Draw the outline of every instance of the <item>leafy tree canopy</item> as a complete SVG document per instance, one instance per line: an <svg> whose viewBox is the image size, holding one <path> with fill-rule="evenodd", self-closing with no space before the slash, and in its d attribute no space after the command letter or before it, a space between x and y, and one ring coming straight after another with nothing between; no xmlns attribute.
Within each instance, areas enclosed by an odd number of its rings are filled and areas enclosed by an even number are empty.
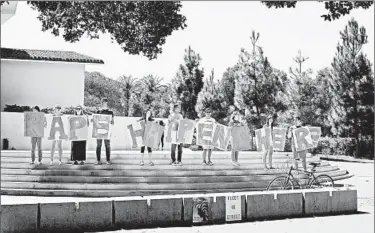
<svg viewBox="0 0 375 233"><path fill-rule="evenodd" d="M99 38L100 33L109 33L112 40L117 42L124 51L132 55L143 55L150 59L155 59L162 51L161 47L165 42L167 36L171 35L173 31L186 28L186 17L179 13L182 6L180 2L174 1L79 1L28 1L27 3L31 5L32 9L39 11L38 19L42 22L42 31L51 31L53 35L58 36L62 35L66 42L77 42L86 34L90 39ZM1 1L2 6L6 1Z"/></svg>
<svg viewBox="0 0 375 233"><path fill-rule="evenodd" d="M373 5L373 1L322 1L318 1L324 3L325 7L325 8L328 12L320 16L326 20L326 21L330 21L338 19L343 16L349 14L354 9L362 8L363 9L368 9ZM276 8L295 8L297 3L297 1L263 1L261 2L269 8L275 7Z"/></svg>

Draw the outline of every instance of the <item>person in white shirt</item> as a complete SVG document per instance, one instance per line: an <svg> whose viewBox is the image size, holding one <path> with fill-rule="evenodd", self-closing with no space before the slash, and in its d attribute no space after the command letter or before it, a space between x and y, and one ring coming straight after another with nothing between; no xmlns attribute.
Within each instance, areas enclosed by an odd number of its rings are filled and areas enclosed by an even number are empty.
<svg viewBox="0 0 375 233"><path fill-rule="evenodd" d="M182 160L181 162L182 156L182 150L183 144L181 143L177 144L177 142L173 142L172 140L171 147L171 160L172 160L170 164L176 166L182 166ZM174 105L173 107L173 111L168 118L168 124L171 124L172 126L172 131L177 133L179 125L179 121L183 119L183 117L181 113L180 114L181 109L180 105ZM178 156L176 161L176 159L175 152L176 154L176 146L178 149ZM173 135L176 136L178 135Z"/></svg>
<svg viewBox="0 0 375 233"><path fill-rule="evenodd" d="M203 160L202 165L206 166L207 165L212 166L213 164L211 160L212 151L214 146L208 145L204 146L202 146L203 148L203 152L202 156ZM205 111L205 117L201 118L198 122L198 123L211 124L213 124L212 125L216 123L216 121L215 119L211 117L211 110L210 108L206 108ZM208 160L206 163L206 159L208 153Z"/></svg>

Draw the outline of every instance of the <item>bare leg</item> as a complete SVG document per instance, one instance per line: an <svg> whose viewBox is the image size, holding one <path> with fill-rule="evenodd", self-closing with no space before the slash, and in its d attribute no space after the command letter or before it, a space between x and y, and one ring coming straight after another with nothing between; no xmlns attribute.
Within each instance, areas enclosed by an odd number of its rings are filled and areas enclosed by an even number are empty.
<svg viewBox="0 0 375 233"><path fill-rule="evenodd" d="M272 162L273 150L272 148L269 152L268 150L269 162L269 167L272 168Z"/></svg>
<svg viewBox="0 0 375 233"><path fill-rule="evenodd" d="M206 158L207 150L205 149L204 148L202 156L203 162L206 162Z"/></svg>
<svg viewBox="0 0 375 233"><path fill-rule="evenodd" d="M54 154L55 148L56 140L52 140L51 155L51 164L53 162L54 158Z"/></svg>
<svg viewBox="0 0 375 233"><path fill-rule="evenodd" d="M263 160L264 168L267 169L266 159L267 157L268 151L267 151L263 153Z"/></svg>
<svg viewBox="0 0 375 233"><path fill-rule="evenodd" d="M212 149L209 149L208 152L208 161L210 162L211 161Z"/></svg>

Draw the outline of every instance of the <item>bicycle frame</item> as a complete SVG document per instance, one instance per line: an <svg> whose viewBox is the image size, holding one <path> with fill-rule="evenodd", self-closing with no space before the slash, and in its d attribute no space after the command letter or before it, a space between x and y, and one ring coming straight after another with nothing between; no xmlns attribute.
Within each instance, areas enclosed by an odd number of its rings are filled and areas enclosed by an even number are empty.
<svg viewBox="0 0 375 233"><path fill-rule="evenodd" d="M294 171L303 172L303 173L308 175L308 181L305 185L305 188L310 186L312 182L316 177L314 174L315 168L317 167L313 167L311 172L309 171L302 170L293 168L294 167L290 167L288 174L288 178L287 178L285 186L289 181L289 179L292 183L294 187L294 181L299 187L303 187L298 181L298 179L293 176L292 171Z"/></svg>

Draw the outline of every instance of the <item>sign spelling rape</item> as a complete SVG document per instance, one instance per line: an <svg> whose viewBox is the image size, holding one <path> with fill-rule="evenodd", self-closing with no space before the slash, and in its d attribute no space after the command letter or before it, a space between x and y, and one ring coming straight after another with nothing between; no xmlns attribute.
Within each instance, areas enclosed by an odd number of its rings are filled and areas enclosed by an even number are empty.
<svg viewBox="0 0 375 233"><path fill-rule="evenodd" d="M54 116L52 119L52 120L49 137L48 136L48 140L58 140L67 139L68 137L65 133L63 121L61 116ZM57 138L57 134L59 135Z"/></svg>
<svg viewBox="0 0 375 233"><path fill-rule="evenodd" d="M160 140L162 135L164 131L164 126L162 126L157 123L151 122L147 122L143 139L143 145L144 145L153 149L157 149L159 146Z"/></svg>
<svg viewBox="0 0 375 233"><path fill-rule="evenodd" d="M29 137L44 137L44 125L46 120L45 115L44 113L40 112L25 112L24 115L24 136Z"/></svg>
<svg viewBox="0 0 375 233"><path fill-rule="evenodd" d="M87 116L70 116L68 117L69 127L69 140L74 141L83 141L88 139L88 120Z"/></svg>
<svg viewBox="0 0 375 233"><path fill-rule="evenodd" d="M97 114L93 114L93 123L92 138L103 139L110 139L110 124L112 117L111 115L105 115Z"/></svg>

